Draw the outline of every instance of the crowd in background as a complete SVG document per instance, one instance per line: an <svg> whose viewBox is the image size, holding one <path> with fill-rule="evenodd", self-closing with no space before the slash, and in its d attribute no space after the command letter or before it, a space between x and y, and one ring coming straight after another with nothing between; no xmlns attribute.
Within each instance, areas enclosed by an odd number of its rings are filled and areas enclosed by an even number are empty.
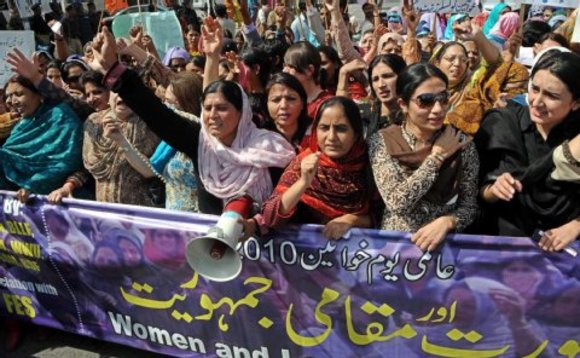
<svg viewBox="0 0 580 358"><path fill-rule="evenodd" d="M210 16L201 21L188 3L173 6L180 22L185 46L160 51L151 35L155 28L132 27L127 39L114 37L91 2L86 12L80 2L67 5L64 15L58 5L45 15L37 4L29 24L34 31L37 51L30 58L15 48L6 59L15 73L2 87L0 107L0 189L16 191L22 202L32 193L45 195L55 204L67 197L220 215L227 210L244 222L245 236L260 235L290 223L322 223L326 237L338 240L354 227L412 232L411 240L422 250L434 250L451 232L530 237L539 228L539 246L546 251L560 251L580 236L580 45L570 42L578 11L533 6L524 15L502 3L473 17L466 14L417 13L410 1L383 14L373 0L362 5L364 21L350 17L342 0L307 1L292 10L283 2L254 4L242 0L213 5ZM4 26L21 30L22 23L14 13Z"/></svg>

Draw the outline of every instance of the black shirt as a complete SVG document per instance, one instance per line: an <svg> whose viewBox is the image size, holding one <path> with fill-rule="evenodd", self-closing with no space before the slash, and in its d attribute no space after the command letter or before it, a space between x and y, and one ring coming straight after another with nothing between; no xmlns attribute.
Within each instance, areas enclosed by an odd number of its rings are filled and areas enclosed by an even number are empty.
<svg viewBox="0 0 580 358"><path fill-rule="evenodd" d="M551 174L555 167L552 157L553 150L565 140L574 138L580 131L580 113L571 112L565 120L551 130L545 141L530 118L529 108L510 101L508 108L500 110L493 110L487 113L480 129L475 138L480 157L481 181L482 186L494 183L497 177L506 172L511 173L514 178L522 182L523 189L521 193L517 193L510 202L499 201L486 207L488 233L513 236L530 236L535 229L549 230L558 227L580 216L580 184L553 180Z"/></svg>

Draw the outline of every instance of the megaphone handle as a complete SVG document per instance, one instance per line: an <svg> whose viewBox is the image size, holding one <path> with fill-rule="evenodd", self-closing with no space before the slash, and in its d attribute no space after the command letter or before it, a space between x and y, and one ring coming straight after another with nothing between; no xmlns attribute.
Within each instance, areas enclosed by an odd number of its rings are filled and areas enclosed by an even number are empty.
<svg viewBox="0 0 580 358"><path fill-rule="evenodd" d="M218 260L221 259L224 255L228 247L226 244L220 241L215 241L210 250L210 256L214 259Z"/></svg>

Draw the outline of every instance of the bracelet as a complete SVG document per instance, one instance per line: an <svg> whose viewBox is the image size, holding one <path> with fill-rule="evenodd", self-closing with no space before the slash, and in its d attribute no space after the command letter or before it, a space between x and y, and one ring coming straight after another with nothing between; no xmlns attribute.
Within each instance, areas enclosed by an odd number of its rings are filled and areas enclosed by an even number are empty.
<svg viewBox="0 0 580 358"><path fill-rule="evenodd" d="M445 158L442 154L438 153L431 153L431 156L442 164L445 162Z"/></svg>
<svg viewBox="0 0 580 358"><path fill-rule="evenodd" d="M562 150L564 158L568 161L568 163L576 167L580 167L580 161L576 160L572 154L570 150L569 144L569 140L565 140L562 145Z"/></svg>

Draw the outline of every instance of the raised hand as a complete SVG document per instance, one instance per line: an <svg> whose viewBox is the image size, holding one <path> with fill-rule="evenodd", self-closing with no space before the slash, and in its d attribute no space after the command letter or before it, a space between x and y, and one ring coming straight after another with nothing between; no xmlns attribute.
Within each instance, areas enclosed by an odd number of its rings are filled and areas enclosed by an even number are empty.
<svg viewBox="0 0 580 358"><path fill-rule="evenodd" d="M468 20L464 21L456 21L453 25L453 31L458 39L464 41L470 41L474 40L476 35L481 31L481 28L473 24Z"/></svg>
<svg viewBox="0 0 580 358"><path fill-rule="evenodd" d="M90 64L91 68L104 74L117 62L117 46L113 37L106 26L103 26L100 33L96 35L92 43L94 57Z"/></svg>
<svg viewBox="0 0 580 358"><path fill-rule="evenodd" d="M313 153L307 156L302 160L301 165L301 179L307 187L310 187L312 181L316 175L318 165L320 158L320 154L318 151L317 153Z"/></svg>
<svg viewBox="0 0 580 358"><path fill-rule="evenodd" d="M219 56L223 43L223 32L221 26L217 20L211 17L207 17L209 18L204 19L202 29L202 45L203 49L207 56Z"/></svg>
<svg viewBox="0 0 580 358"><path fill-rule="evenodd" d="M414 10L414 1L412 0L405 0L403 3L402 14L404 18L405 18L407 22L408 28L412 30L416 30L419 24L421 16Z"/></svg>
<svg viewBox="0 0 580 358"><path fill-rule="evenodd" d="M11 70L26 78L32 82L37 85L42 81L43 77L40 71L40 67L36 64L29 60L21 51L15 48L7 54L6 58L6 62L11 66Z"/></svg>
<svg viewBox="0 0 580 358"><path fill-rule="evenodd" d="M142 26L137 25L132 27L129 31L129 35L130 37L131 43L135 44L140 47L144 49L143 41L144 35L144 31Z"/></svg>

